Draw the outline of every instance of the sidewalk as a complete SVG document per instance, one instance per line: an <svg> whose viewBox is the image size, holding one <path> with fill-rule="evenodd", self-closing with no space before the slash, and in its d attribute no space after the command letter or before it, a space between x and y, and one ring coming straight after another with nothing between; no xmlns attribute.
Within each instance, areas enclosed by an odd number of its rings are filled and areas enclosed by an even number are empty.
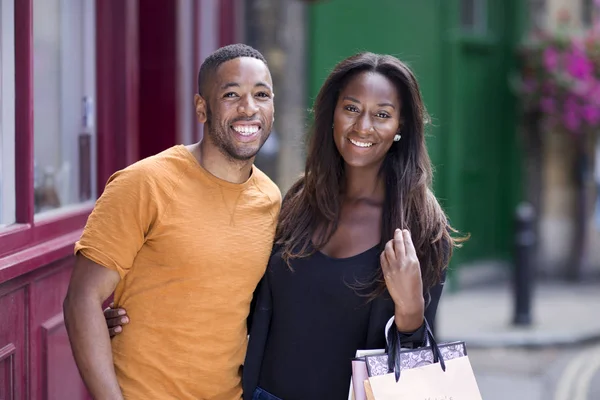
<svg viewBox="0 0 600 400"><path fill-rule="evenodd" d="M541 282L535 286L532 309L532 324L528 327L517 327L512 325L513 309L512 289L509 282L503 282L497 285L466 289L453 293L446 291L442 296L436 319L436 333L439 342L458 340L465 341L468 348L507 347L531 347L580 344L600 339L600 281L591 283L583 283Z"/></svg>

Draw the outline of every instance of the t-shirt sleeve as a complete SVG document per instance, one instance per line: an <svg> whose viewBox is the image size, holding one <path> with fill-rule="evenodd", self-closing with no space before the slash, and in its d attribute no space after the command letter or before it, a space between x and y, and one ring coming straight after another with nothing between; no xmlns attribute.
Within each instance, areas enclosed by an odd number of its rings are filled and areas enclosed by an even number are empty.
<svg viewBox="0 0 600 400"><path fill-rule="evenodd" d="M150 229L157 219L158 212L156 190L151 180L150 173L139 166L135 165L117 172L110 177L103 193L96 203L95 207L89 217L81 237L75 245L75 254L80 254L100 265L118 272L122 280L132 268L134 259L144 243Z"/></svg>

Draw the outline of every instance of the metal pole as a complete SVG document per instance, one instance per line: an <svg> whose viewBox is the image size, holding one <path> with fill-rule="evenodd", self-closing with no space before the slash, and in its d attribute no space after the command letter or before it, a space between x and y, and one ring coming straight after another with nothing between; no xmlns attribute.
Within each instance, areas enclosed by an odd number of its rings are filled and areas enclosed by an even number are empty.
<svg viewBox="0 0 600 400"><path fill-rule="evenodd" d="M530 325L532 321L531 312L532 294L534 277L535 273L533 263L533 251L536 240L536 236L534 227L535 221L535 211L531 204L525 202L518 205L515 216L515 262L513 278L514 298L514 313L513 324L523 326Z"/></svg>

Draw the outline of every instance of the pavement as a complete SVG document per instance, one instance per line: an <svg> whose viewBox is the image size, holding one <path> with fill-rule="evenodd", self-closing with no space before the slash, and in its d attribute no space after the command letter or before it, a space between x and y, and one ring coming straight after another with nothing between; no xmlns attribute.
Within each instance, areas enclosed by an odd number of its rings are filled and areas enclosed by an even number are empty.
<svg viewBox="0 0 600 400"><path fill-rule="evenodd" d="M545 282L536 285L532 310L533 324L528 327L517 327L512 324L513 311L512 292L509 283L504 282L494 285L487 285L443 294L436 323L436 335L439 342L462 340L466 342L469 356L482 396L484 400L600 400L600 282L578 283Z"/></svg>
<svg viewBox="0 0 600 400"><path fill-rule="evenodd" d="M512 325L513 311L512 289L508 282L461 290L454 293L447 292L443 293L437 315L436 324L438 340L464 340L469 348L480 347L503 347L516 346L527 347L580 344L600 340L600 281L588 283L574 283L546 282L538 284L534 288L531 314L532 325L524 327Z"/></svg>
<svg viewBox="0 0 600 400"><path fill-rule="evenodd" d="M587 344L577 348L560 346L552 347L542 347L526 349L521 347L497 348L477 348L468 350L469 357L483 400L600 400L600 344Z"/></svg>

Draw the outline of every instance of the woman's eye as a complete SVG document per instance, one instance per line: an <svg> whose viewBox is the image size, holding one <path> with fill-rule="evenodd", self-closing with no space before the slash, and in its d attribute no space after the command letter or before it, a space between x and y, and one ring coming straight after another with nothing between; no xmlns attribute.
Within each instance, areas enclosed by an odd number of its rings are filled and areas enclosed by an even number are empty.
<svg viewBox="0 0 600 400"><path fill-rule="evenodd" d="M385 113L379 113L375 115L378 117L381 118L390 118L389 114Z"/></svg>
<svg viewBox="0 0 600 400"><path fill-rule="evenodd" d="M345 107L345 109L351 112L358 112L358 108L352 105L349 105Z"/></svg>

